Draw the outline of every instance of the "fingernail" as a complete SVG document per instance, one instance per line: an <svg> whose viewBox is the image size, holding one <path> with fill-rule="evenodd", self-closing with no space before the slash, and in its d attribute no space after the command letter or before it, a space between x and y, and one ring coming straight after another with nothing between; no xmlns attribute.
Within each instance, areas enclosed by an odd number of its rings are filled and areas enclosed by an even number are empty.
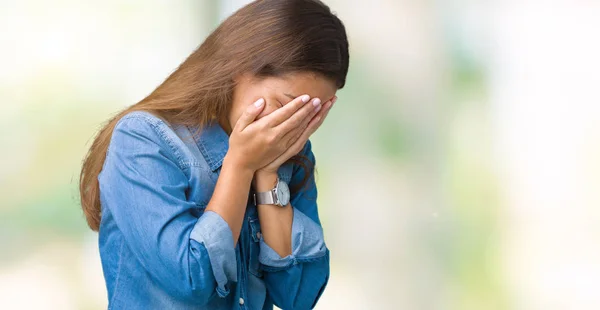
<svg viewBox="0 0 600 310"><path fill-rule="evenodd" d="M317 107L321 104L321 100L319 98L315 98L313 101L313 105L316 107Z"/></svg>
<svg viewBox="0 0 600 310"><path fill-rule="evenodd" d="M308 95L303 95L301 98L302 102L306 103L310 100L310 96Z"/></svg>
<svg viewBox="0 0 600 310"><path fill-rule="evenodd" d="M262 106L264 104L265 100L262 98L261 98L257 100L254 104L257 108Z"/></svg>
<svg viewBox="0 0 600 310"><path fill-rule="evenodd" d="M323 106L319 105L317 107L316 105L315 112L316 112L320 111L322 107Z"/></svg>

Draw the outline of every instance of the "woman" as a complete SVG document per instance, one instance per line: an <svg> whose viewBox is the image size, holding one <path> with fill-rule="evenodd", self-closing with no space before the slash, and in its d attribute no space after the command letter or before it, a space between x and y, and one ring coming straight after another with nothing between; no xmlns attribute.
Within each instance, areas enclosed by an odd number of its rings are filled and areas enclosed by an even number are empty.
<svg viewBox="0 0 600 310"><path fill-rule="evenodd" d="M319 0L263 0L251 3L227 19L148 97L118 114L100 131L85 159L81 173L80 187L82 207L90 227L99 232L99 244L110 309L272 309L274 304L283 309L308 309L314 306L325 288L329 275L329 252L325 245L316 205L317 192L313 175L315 159L308 138L322 123L336 100L335 92L344 86L349 62L348 44L343 23Z"/></svg>

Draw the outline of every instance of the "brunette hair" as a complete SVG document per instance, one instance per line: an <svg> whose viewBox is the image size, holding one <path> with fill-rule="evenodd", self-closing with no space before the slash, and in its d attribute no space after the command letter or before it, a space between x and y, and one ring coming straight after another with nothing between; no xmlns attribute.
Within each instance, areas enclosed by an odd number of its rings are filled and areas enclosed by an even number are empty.
<svg viewBox="0 0 600 310"><path fill-rule="evenodd" d="M328 6L318 0L257 0L242 8L221 23L191 55L160 85L149 95L138 103L128 107L109 120L98 133L84 159L79 182L81 205L89 226L93 230L98 231L101 218L98 177L102 169L114 127L125 114L141 110L150 112L172 123L193 126L202 126L216 119L223 119L227 113L232 99L236 76L249 72L258 77L280 76L291 72L310 72L319 74L335 82L338 88L342 88L345 84L349 63L348 42L344 25ZM305 158L296 156L290 160L301 165L305 171L304 184L314 170Z"/></svg>

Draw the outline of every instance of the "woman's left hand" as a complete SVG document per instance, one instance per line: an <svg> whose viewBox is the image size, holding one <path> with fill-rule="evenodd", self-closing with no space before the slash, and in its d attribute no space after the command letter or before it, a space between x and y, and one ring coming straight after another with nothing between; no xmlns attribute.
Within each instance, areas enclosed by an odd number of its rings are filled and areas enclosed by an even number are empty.
<svg viewBox="0 0 600 310"><path fill-rule="evenodd" d="M290 148L268 165L256 171L255 175L257 179L262 175L276 175L279 167L289 159L297 154L302 150L308 139L322 124L328 113L337 100L337 96L322 105L322 107L318 113L311 118L313 119L307 119L305 123L301 124L306 128L303 130L299 130L297 140Z"/></svg>

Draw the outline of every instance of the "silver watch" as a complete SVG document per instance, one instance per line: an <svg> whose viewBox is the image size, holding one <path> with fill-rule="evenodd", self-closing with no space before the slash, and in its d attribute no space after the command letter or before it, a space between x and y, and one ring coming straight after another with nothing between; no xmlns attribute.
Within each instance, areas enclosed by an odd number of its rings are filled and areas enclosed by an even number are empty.
<svg viewBox="0 0 600 310"><path fill-rule="evenodd" d="M288 185L283 181L277 178L277 182L276 186L272 190L265 192L257 192L253 194L254 202L255 205L265 204L281 206L285 206L289 203L290 197L290 193Z"/></svg>

